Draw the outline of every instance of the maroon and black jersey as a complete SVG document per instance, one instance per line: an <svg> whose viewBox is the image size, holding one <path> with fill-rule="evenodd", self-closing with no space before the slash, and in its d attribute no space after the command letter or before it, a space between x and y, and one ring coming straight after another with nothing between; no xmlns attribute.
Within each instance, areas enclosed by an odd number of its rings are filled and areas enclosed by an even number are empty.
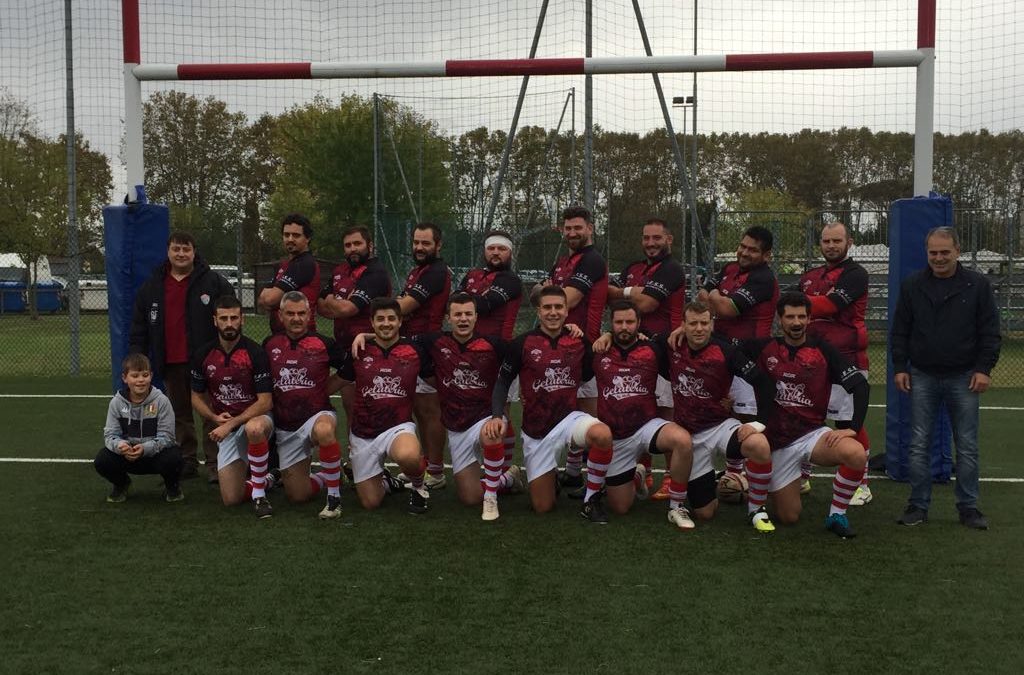
<svg viewBox="0 0 1024 675"><path fill-rule="evenodd" d="M651 297L659 303L657 309L641 316L641 328L651 334L667 334L680 325L686 300L685 287L685 273L681 265L667 253L653 260L646 259L632 263L619 275L618 282L621 287L635 287L642 290L643 294Z"/></svg>
<svg viewBox="0 0 1024 675"><path fill-rule="evenodd" d="M371 332L369 305L374 298L390 296L392 290L390 278L386 270L377 258L369 258L365 264L353 267L346 261L333 269L330 291L337 298L347 300L355 304L359 311L355 316L334 320L334 338L343 348L347 349L356 335Z"/></svg>
<svg viewBox="0 0 1024 675"><path fill-rule="evenodd" d="M864 376L829 343L810 338L800 347L789 346L782 337L753 341L744 345L744 350L775 383L775 412L762 420L767 425L766 434L773 450L782 448L810 432L824 425L832 384L838 384L851 393L859 384L867 384Z"/></svg>
<svg viewBox="0 0 1024 675"><path fill-rule="evenodd" d="M218 339L208 343L197 352L193 360L191 370L191 390L198 393L209 392L210 407L217 416L226 412L237 417L257 400L257 393L272 393L272 382L269 363L261 345L243 335L230 353L225 353Z"/></svg>
<svg viewBox="0 0 1024 675"><path fill-rule="evenodd" d="M316 308L321 286L319 265L311 251L308 250L295 256L282 260L271 286L282 290L286 293L292 291L300 291L307 297L310 307L309 322L309 330L315 332L316 328ZM285 330L276 311L271 311L270 316L271 332L276 333L281 333Z"/></svg>
<svg viewBox="0 0 1024 675"><path fill-rule="evenodd" d="M589 245L558 259L550 274L551 283L566 288L574 288L583 294L582 300L570 310L566 322L575 324L583 330L586 338L592 343L600 336L602 318L607 297L608 277L606 262L593 245Z"/></svg>
<svg viewBox="0 0 1024 675"><path fill-rule="evenodd" d="M531 438L542 439L571 412L577 409L577 391L581 384L592 377L592 354L589 341L571 337L566 329L554 339L538 328L517 337L509 348L500 372L501 387L505 392L518 374L520 381L520 394L523 408L522 431ZM492 400L492 415L501 416L506 401Z"/></svg>
<svg viewBox="0 0 1024 675"><path fill-rule="evenodd" d="M419 303L419 307L411 314L404 318L401 329L402 335L409 336L440 331L451 287L451 271L440 257L429 263L415 266L407 276L404 288L401 295L411 297Z"/></svg>
<svg viewBox="0 0 1024 675"><path fill-rule="evenodd" d="M739 313L736 317L715 317L715 333L734 342L751 339L769 337L779 294L779 286L774 273L766 263L745 271L740 270L738 263L730 262L714 277L709 279L705 287L708 291L715 289L722 295L730 299Z"/></svg>
<svg viewBox="0 0 1024 675"><path fill-rule="evenodd" d="M442 422L445 428L451 431L465 431L482 419L490 417L492 393L506 352L505 342L491 336L475 335L464 344L455 339L449 332L415 336L412 341L423 345L429 355L436 382L441 411Z"/></svg>
<svg viewBox="0 0 1024 675"><path fill-rule="evenodd" d="M274 418L275 426L284 430L293 431L299 428L316 412L333 410L326 390L331 367L338 368L344 363L344 354L337 346L333 339L310 332L297 339L293 339L282 333L269 336L263 343L263 348L269 360L273 386Z"/></svg>
<svg viewBox="0 0 1024 675"><path fill-rule="evenodd" d="M475 330L478 334L508 340L512 339L518 313L522 300L522 281L510 270L492 270L488 268L477 268L469 270L460 282L459 290L475 296L478 318Z"/></svg>
<svg viewBox="0 0 1024 675"><path fill-rule="evenodd" d="M363 351L354 360L349 354L338 374L344 379L355 383L355 395L350 432L360 438L371 439L400 424L412 421L413 403L418 375L428 375L428 360L423 348L404 337L388 348L382 348L373 340L367 340Z"/></svg>
<svg viewBox="0 0 1024 675"><path fill-rule="evenodd" d="M658 376L665 365L665 349L658 343L651 341L638 341L629 347L621 348L613 343L607 352L593 355L593 369L598 391L598 418L609 426L615 439L629 438L649 421L658 417L656 394Z"/></svg>
<svg viewBox="0 0 1024 675"><path fill-rule="evenodd" d="M719 425L732 415L721 403L729 394L733 378L740 377L755 385L758 375L756 364L737 346L719 337L712 337L708 344L698 350L693 350L684 343L679 350L668 350L667 358L668 368L661 373L670 382L673 395L674 421L692 434L696 434Z"/></svg>
<svg viewBox="0 0 1024 675"><path fill-rule="evenodd" d="M808 329L808 336L818 337L830 343L862 370L868 369L867 346L867 330L865 320L868 289L868 275L865 268L848 257L835 266L825 265L809 270L801 276L799 284L800 290L809 297L824 296L836 307L837 313L817 317L813 311Z"/></svg>

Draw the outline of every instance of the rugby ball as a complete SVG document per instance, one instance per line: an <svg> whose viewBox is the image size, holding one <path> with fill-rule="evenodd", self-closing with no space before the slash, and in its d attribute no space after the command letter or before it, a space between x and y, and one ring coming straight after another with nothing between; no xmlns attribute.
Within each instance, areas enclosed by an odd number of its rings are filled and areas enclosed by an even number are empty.
<svg viewBox="0 0 1024 675"><path fill-rule="evenodd" d="M748 481L744 475L730 472L725 472L719 479L717 485L717 492L718 498L721 502L736 504L741 503L744 499L748 490Z"/></svg>

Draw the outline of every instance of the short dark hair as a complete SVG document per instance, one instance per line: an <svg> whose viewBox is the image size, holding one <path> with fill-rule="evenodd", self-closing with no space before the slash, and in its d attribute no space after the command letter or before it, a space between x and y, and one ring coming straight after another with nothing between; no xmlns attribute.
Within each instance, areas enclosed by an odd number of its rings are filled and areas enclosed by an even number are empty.
<svg viewBox="0 0 1024 675"><path fill-rule="evenodd" d="M567 297L565 291L562 287L554 284L549 284L542 287L539 293L533 297L532 303L534 307L539 307L540 299L545 296L557 296L566 301Z"/></svg>
<svg viewBox="0 0 1024 675"><path fill-rule="evenodd" d="M230 309L241 308L242 305L238 298L231 294L226 294L219 297L214 304L214 310L223 309Z"/></svg>
<svg viewBox="0 0 1024 675"><path fill-rule="evenodd" d="M310 239L313 237L313 229L309 220L309 219L302 214L297 212L293 212L285 215L282 219L281 224L282 233L285 226L291 224L302 226L304 236Z"/></svg>
<svg viewBox="0 0 1024 675"><path fill-rule="evenodd" d="M121 364L122 370L122 375L126 375L129 371L146 371L151 372L152 369L149 358L144 354L140 353L131 353L124 357Z"/></svg>
<svg viewBox="0 0 1024 675"><path fill-rule="evenodd" d="M811 301L805 294L799 291L786 291L780 295L779 299L776 306L776 310L777 316L782 317L786 306L793 307L803 306L810 314L811 308Z"/></svg>
<svg viewBox="0 0 1024 675"><path fill-rule="evenodd" d="M440 244L442 240L442 232L439 226L431 222L423 222L415 224L414 228L414 232L417 230L431 230L435 245L436 244Z"/></svg>
<svg viewBox="0 0 1024 675"><path fill-rule="evenodd" d="M360 234L367 243L373 243L372 234L369 228L364 225L353 225L345 228L342 232L342 240L354 234Z"/></svg>
<svg viewBox="0 0 1024 675"><path fill-rule="evenodd" d="M178 230L180 231L175 231L170 234L168 240L168 248L172 243L182 245L188 245L197 250L196 240L195 242L194 236L187 232Z"/></svg>
<svg viewBox="0 0 1024 675"><path fill-rule="evenodd" d="M382 296L372 299L369 306L370 311L369 313L371 318L379 311L393 310L401 320L402 316L401 307L397 299L389 296Z"/></svg>
<svg viewBox="0 0 1024 675"><path fill-rule="evenodd" d="M591 211L584 206L580 205L571 205L563 210L562 215L562 222L576 218L581 218L585 220L585 222L592 225L594 221Z"/></svg>
<svg viewBox="0 0 1024 675"><path fill-rule="evenodd" d="M450 311L451 306L454 304L474 303L474 309L477 309L476 297L464 291L458 291L458 292L451 294L448 299L446 306L446 311Z"/></svg>
<svg viewBox="0 0 1024 675"><path fill-rule="evenodd" d="M644 224L645 226L650 225L659 225L667 232L669 231L669 227L666 222L662 219L657 217L651 217L646 220Z"/></svg>
<svg viewBox="0 0 1024 675"><path fill-rule="evenodd" d="M711 307L706 303L699 300L693 300L684 305L683 311L684 317L687 312L698 314L711 313Z"/></svg>
<svg viewBox="0 0 1024 675"><path fill-rule="evenodd" d="M743 233L743 237L749 237L755 240L759 243L762 253L768 253L772 250L774 237L770 230L762 226L755 225L747 228Z"/></svg>
<svg viewBox="0 0 1024 675"><path fill-rule="evenodd" d="M614 300L609 305L609 318L613 318L615 313L621 311L632 311L635 313L637 320L640 317L639 312L635 305L624 297L623 299Z"/></svg>

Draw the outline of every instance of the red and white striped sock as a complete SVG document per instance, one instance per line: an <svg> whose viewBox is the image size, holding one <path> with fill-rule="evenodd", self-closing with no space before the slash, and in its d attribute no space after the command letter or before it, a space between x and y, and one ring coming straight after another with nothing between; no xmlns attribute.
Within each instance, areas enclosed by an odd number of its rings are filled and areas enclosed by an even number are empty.
<svg viewBox="0 0 1024 675"><path fill-rule="evenodd" d="M687 496L688 488L688 482L678 482L670 477L669 488L669 509L673 510L684 505Z"/></svg>
<svg viewBox="0 0 1024 675"><path fill-rule="evenodd" d="M570 447L567 453L565 473L570 476L577 476L581 474L584 450L581 448Z"/></svg>
<svg viewBox="0 0 1024 675"><path fill-rule="evenodd" d="M746 469L748 481L748 495L747 499L748 513L753 513L766 504L767 495L772 473L772 464L770 460L764 463L759 463L748 459L746 463Z"/></svg>
<svg viewBox="0 0 1024 675"><path fill-rule="evenodd" d="M862 471L855 470L844 465L840 465L835 475L833 482L833 494L829 512L829 515L836 514L845 514L848 508L849 502L860 483Z"/></svg>
<svg viewBox="0 0 1024 675"><path fill-rule="evenodd" d="M265 497L266 480L268 469L269 453L267 440L257 443L250 443L248 447L248 460L252 490L251 498L254 499Z"/></svg>
<svg viewBox="0 0 1024 675"><path fill-rule="evenodd" d="M857 433L855 437L858 442L865 448L867 458L870 458L870 442L865 427L862 427ZM869 483L868 477L869 467L868 463L866 460L861 479L861 485L867 487Z"/></svg>
<svg viewBox="0 0 1024 675"><path fill-rule="evenodd" d="M427 465L426 472L430 475L435 478L439 478L443 476L444 470L444 464L428 460Z"/></svg>
<svg viewBox="0 0 1024 675"><path fill-rule="evenodd" d="M726 459L726 471L730 473L742 474L744 465L744 458L741 457L737 459L729 458Z"/></svg>
<svg viewBox="0 0 1024 675"><path fill-rule="evenodd" d="M405 473L407 479L411 484L412 488L419 491L424 485L424 476L423 463L421 462L420 466L414 474L407 471Z"/></svg>
<svg viewBox="0 0 1024 675"><path fill-rule="evenodd" d="M607 448L591 447L589 451L587 465L588 473L587 475L585 501L589 501L592 496L603 489L605 482L607 469L612 459L613 453L612 448Z"/></svg>
<svg viewBox="0 0 1024 675"><path fill-rule="evenodd" d="M319 455L322 472L325 479L328 496L340 497L341 454L340 447L337 441L319 447Z"/></svg>
<svg viewBox="0 0 1024 675"><path fill-rule="evenodd" d="M813 466L810 462L804 461L801 464L800 473L800 477L801 481L805 481L810 479Z"/></svg>
<svg viewBox="0 0 1024 675"><path fill-rule="evenodd" d="M507 423L505 433L503 440L503 456L502 473L506 472L512 465L516 441L516 431L510 420Z"/></svg>
<svg viewBox="0 0 1024 675"><path fill-rule="evenodd" d="M311 473L309 477L311 492L311 496L315 496L323 489L326 484L326 479L323 472Z"/></svg>
<svg viewBox="0 0 1024 675"><path fill-rule="evenodd" d="M498 444L489 444L483 446L484 465L484 477L483 481L485 494L485 497L495 498L503 475L503 464L505 457L505 445L500 443Z"/></svg>

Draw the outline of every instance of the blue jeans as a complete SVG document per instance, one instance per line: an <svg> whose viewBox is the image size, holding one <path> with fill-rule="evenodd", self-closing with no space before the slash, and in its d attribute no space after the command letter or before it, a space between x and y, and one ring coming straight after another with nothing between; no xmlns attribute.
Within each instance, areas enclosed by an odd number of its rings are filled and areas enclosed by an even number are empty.
<svg viewBox="0 0 1024 675"><path fill-rule="evenodd" d="M930 504L932 485L930 466L931 437L941 405L945 404L951 423L956 451L955 462L955 497L958 510L976 507L979 493L979 459L978 438L979 416L979 395L969 389L972 372L941 376L932 375L911 367L911 437L909 451L909 479L911 486L910 505L927 511Z"/></svg>

